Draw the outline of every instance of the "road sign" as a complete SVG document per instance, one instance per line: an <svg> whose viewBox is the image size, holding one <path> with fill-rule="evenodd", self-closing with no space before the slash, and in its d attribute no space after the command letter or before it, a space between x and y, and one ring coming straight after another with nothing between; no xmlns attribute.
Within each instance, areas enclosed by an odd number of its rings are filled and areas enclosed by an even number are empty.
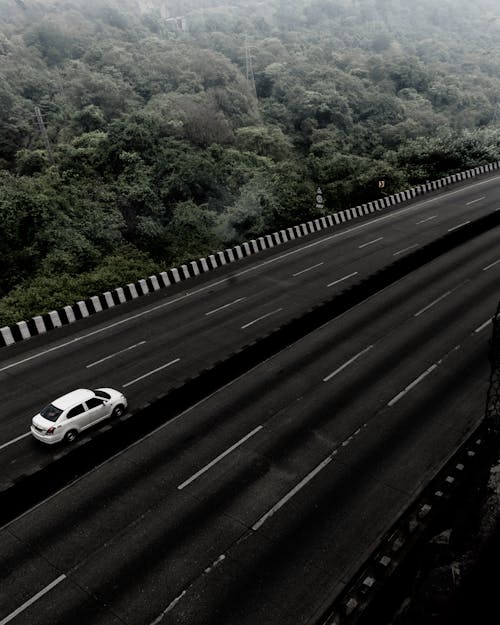
<svg viewBox="0 0 500 625"><path fill-rule="evenodd" d="M316 208L322 209L324 206L323 200L322 191L320 187L318 187L316 191Z"/></svg>

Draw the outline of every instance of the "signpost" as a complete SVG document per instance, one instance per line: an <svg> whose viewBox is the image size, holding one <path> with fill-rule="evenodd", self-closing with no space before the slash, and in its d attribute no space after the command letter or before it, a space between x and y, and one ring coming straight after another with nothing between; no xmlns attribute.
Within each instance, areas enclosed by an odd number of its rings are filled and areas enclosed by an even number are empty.
<svg viewBox="0 0 500 625"><path fill-rule="evenodd" d="M316 209L321 209L321 211L324 207L324 199L323 201L322 191L320 187L318 187L316 191Z"/></svg>

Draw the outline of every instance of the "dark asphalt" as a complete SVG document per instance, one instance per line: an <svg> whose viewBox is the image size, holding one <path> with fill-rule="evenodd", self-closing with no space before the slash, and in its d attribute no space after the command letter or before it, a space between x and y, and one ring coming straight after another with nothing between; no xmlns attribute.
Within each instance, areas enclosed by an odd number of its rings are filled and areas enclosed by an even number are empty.
<svg viewBox="0 0 500 625"><path fill-rule="evenodd" d="M489 327L486 323L496 308L500 273L499 228L445 255L305 338L175 419L0 531L0 551L3 556L0 590L1 620L11 616L14 624L204 624L312 624L326 601L336 597L382 536L481 419L488 378L487 343ZM134 363L124 363L117 376L141 374ZM238 314L223 321L219 333L242 322ZM12 454L13 445L1 451Z"/></svg>

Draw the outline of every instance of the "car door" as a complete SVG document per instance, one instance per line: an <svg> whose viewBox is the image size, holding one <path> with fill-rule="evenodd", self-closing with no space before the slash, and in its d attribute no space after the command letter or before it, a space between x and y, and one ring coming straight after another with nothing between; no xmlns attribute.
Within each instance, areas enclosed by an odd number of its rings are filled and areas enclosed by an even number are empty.
<svg viewBox="0 0 500 625"><path fill-rule="evenodd" d="M85 414L86 408L83 403L75 406L69 410L66 414L66 419L64 425L64 433L72 429L79 431L85 428Z"/></svg>
<svg viewBox="0 0 500 625"><path fill-rule="evenodd" d="M85 402L86 406L85 417L85 427L89 427L94 424L108 416L109 411L103 399L93 397Z"/></svg>

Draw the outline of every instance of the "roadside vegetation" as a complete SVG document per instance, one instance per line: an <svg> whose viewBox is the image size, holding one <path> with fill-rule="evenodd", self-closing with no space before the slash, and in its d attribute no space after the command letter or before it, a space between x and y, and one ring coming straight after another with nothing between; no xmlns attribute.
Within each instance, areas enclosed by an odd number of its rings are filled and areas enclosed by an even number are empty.
<svg viewBox="0 0 500 625"><path fill-rule="evenodd" d="M61 3L51 0L0 0L0 326L39 314L228 246L318 216L314 190L320 185L325 201L324 214L379 197L378 180L385 180L385 192L392 193L435 178L500 159L500 13L496 0L441 0L291 0L148 0L95 0Z"/></svg>

